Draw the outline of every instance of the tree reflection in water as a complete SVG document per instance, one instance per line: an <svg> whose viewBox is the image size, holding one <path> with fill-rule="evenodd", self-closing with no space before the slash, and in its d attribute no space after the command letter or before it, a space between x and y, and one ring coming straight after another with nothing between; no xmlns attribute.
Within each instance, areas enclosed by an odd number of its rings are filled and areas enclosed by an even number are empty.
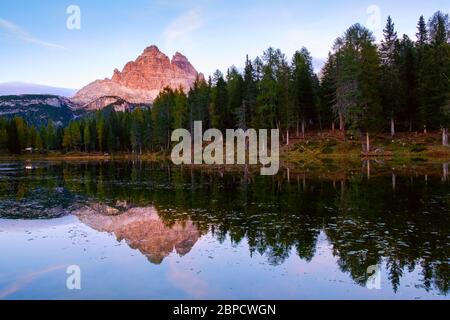
<svg viewBox="0 0 450 320"><path fill-rule="evenodd" d="M164 164L140 162L115 162L99 163L39 163L35 171L24 173L18 164L16 170L1 173L0 188L0 206L2 218L52 218L61 214L74 213L85 223L97 230L114 233L120 242L123 238L133 248L137 248L153 263L160 263L174 248L181 255L186 254L201 236L209 232L221 242L228 237L235 243L246 241L252 254L258 253L265 256L272 265L281 265L294 250L300 258L309 261L315 256L319 234L323 232L331 244L341 270L351 275L356 283L364 286L367 281L367 267L382 263L386 264L392 286L396 291L404 272L420 267L423 287L427 290L437 289L442 295L449 292L449 260L450 200L447 177L442 175L442 166L404 172L381 169L379 175L373 167L369 180L366 173L357 170L338 175L325 173L320 176L292 173L273 177L218 171L207 172L188 168L172 168Z"/></svg>

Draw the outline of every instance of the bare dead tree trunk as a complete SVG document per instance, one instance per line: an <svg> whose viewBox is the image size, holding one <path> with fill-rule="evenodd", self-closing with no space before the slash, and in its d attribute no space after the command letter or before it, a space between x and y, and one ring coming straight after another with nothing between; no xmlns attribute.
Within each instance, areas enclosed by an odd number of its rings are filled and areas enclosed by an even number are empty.
<svg viewBox="0 0 450 320"><path fill-rule="evenodd" d="M168 130L167 141L167 151L170 147L171 141L171 136L170 129Z"/></svg>
<svg viewBox="0 0 450 320"><path fill-rule="evenodd" d="M364 143L364 140L362 136L360 139L361 148L363 153L365 154L367 153L365 141Z"/></svg>
<svg viewBox="0 0 450 320"><path fill-rule="evenodd" d="M302 138L305 139L305 121L303 118L301 122Z"/></svg>
<svg viewBox="0 0 450 320"><path fill-rule="evenodd" d="M368 130L366 133L366 148L368 154L370 151L370 138Z"/></svg>
<svg viewBox="0 0 450 320"><path fill-rule="evenodd" d="M342 132L344 141L348 141L346 140L345 123L344 118L342 113L340 111L339 114L339 123L340 131Z"/></svg>
<svg viewBox="0 0 450 320"><path fill-rule="evenodd" d="M340 131L345 132L345 125L343 116L341 112L339 112L339 119Z"/></svg>
<svg viewBox="0 0 450 320"><path fill-rule="evenodd" d="M395 135L395 122L394 118L391 118L391 137L393 138Z"/></svg>
<svg viewBox="0 0 450 320"><path fill-rule="evenodd" d="M449 146L448 137L448 128L443 128L442 133L442 145L447 147Z"/></svg>
<svg viewBox="0 0 450 320"><path fill-rule="evenodd" d="M392 186L394 192L396 189L396 176L394 172L392 172Z"/></svg>
<svg viewBox="0 0 450 320"><path fill-rule="evenodd" d="M367 141L362 130L360 130L360 142L363 154L364 153L368 153L367 146Z"/></svg>
<svg viewBox="0 0 450 320"><path fill-rule="evenodd" d="M286 145L289 145L290 144L289 135L289 128L286 133Z"/></svg>
<svg viewBox="0 0 450 320"><path fill-rule="evenodd" d="M443 174L442 181L445 182L447 181L448 177L448 163L444 163L443 166Z"/></svg>

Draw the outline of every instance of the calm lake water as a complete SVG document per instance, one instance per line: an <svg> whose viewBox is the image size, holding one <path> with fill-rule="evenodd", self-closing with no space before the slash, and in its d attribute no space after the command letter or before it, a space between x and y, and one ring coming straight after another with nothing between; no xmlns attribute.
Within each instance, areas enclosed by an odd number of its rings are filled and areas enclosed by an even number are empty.
<svg viewBox="0 0 450 320"><path fill-rule="evenodd" d="M404 170L373 166L369 178L365 168L348 172L309 174L282 171L277 177L263 177L242 172L201 171L143 162L88 162L84 163L58 162L2 162L0 169L0 299L438 299L448 299L450 274L450 181L442 165ZM81 269L81 290L67 290L67 267L76 265Z"/></svg>

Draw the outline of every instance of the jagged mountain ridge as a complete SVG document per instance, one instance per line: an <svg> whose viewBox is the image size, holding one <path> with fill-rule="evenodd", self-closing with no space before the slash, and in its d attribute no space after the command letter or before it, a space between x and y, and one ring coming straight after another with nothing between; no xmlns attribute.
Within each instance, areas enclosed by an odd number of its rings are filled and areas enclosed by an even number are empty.
<svg viewBox="0 0 450 320"><path fill-rule="evenodd" d="M197 72L196 70L185 56L178 52L171 59L159 50L157 46L152 45L144 50L144 52L134 61L128 62L125 66L122 71L115 69L111 79L96 80L80 90L71 100L82 108L87 108L92 107L92 103L103 97L118 97L132 104L151 104L161 90L168 86L174 89L182 88L186 93L193 85L197 79L204 79L203 74ZM105 105L96 103L98 109L105 107Z"/></svg>
<svg viewBox="0 0 450 320"><path fill-rule="evenodd" d="M120 112L131 111L137 108L151 108L151 104L139 103L131 103L118 96L103 96L85 105L80 109L78 105L77 109L78 111L82 110L87 112L100 110L109 107L113 108L116 112Z"/></svg>
<svg viewBox="0 0 450 320"><path fill-rule="evenodd" d="M117 208L97 203L93 203L88 206L82 208L75 212L75 214L81 222L100 232L107 232L115 235L119 243L124 239L130 248L138 250L152 263L158 265L162 263L165 258L175 251L178 255L183 256L190 252L193 247L201 237L201 233L192 221L176 222L169 227L160 218L157 211L154 207L121 208Z"/></svg>
<svg viewBox="0 0 450 320"><path fill-rule="evenodd" d="M57 95L43 94L31 94L0 96L0 116L11 118L17 116L25 118L28 123L38 126L45 125L50 121L59 126L65 126L72 120L94 111L110 107L117 111L129 111L139 107L150 108L153 101L163 88L170 87L175 90L180 88L186 92L191 88L197 79L205 80L203 74L198 73L186 57L178 52L170 59L154 45L147 48L137 59L126 64L122 71L115 69L111 79L97 80L78 91L71 99Z"/></svg>

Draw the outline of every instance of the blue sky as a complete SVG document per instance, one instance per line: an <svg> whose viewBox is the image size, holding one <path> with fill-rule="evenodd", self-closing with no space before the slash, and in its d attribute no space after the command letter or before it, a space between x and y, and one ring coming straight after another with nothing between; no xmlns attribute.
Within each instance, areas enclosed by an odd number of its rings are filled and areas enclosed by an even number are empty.
<svg viewBox="0 0 450 320"><path fill-rule="evenodd" d="M332 1L316 0L312 1L292 0L152 0L73 0L69 1L43 0L0 0L0 83L18 81L73 88L79 88L96 79L110 77L115 68L122 69L125 63L136 58L148 45L155 44L170 57L177 51L184 53L198 70L208 75L219 69L223 71L233 64L241 68L247 53L253 59L269 46L278 47L290 57L298 49L305 45L316 59L325 59L335 38L342 34L351 24L358 22L368 26L379 39L387 16L391 15L400 34L405 33L413 37L418 19L421 14L428 18L437 10L450 12L450 2L446 0L408 1L393 0L387 1L343 0ZM65 26L69 15L65 12L70 5L77 5L81 10L81 30L70 30ZM380 13L380 21L376 20L378 9Z"/></svg>

